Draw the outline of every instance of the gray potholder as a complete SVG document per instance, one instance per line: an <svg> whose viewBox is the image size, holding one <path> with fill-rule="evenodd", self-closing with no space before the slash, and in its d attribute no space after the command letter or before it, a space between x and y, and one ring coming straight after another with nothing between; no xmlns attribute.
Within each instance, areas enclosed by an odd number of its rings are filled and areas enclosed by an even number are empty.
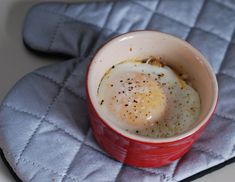
<svg viewBox="0 0 235 182"><path fill-rule="evenodd" d="M61 181L71 182L82 181L158 181L179 181L201 171L223 162L235 156L235 57L235 39L234 35L235 19L235 2L228 0L211 0L207 1L199 0L162 0L150 1L135 0L131 1L119 1L103 3L70 4L60 3L47 3L34 6L26 17L23 35L25 43L32 49L46 53L65 54L74 58L70 60L39 69L27 75L16 84L2 103L0 113L0 145L8 161L18 176L24 181L44 182ZM124 165L114 160L101 150L94 140L88 122L84 89L85 73L92 54L103 42L114 35L137 29L153 29L173 34L188 41L197 48L207 57L217 74L220 89L219 104L215 115L201 138L185 156L170 165L159 168L135 168Z"/></svg>

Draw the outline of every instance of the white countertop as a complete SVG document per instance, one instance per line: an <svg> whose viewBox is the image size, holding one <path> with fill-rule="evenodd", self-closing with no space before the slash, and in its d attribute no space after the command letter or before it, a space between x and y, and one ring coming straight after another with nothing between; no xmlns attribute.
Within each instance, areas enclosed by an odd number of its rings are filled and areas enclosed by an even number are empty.
<svg viewBox="0 0 235 182"><path fill-rule="evenodd" d="M24 46L22 40L21 32L22 28L22 23L25 15L30 6L35 3L44 1L46 0L0 0L0 102L4 97L8 91L14 84L18 80L24 75L30 72L36 68L55 62L55 60L51 59L42 58L35 55L28 51ZM194 181L197 182L219 182L223 181L230 182L234 181L235 173L235 163L234 163L207 175ZM13 182L15 181L9 172L0 159L0 182ZM82 0L73 0L77 2Z"/></svg>

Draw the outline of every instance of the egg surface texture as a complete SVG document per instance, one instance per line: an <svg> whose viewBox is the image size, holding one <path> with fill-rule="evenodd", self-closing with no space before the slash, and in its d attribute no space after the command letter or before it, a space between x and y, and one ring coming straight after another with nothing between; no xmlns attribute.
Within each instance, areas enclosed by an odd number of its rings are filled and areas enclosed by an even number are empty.
<svg viewBox="0 0 235 182"><path fill-rule="evenodd" d="M111 67L105 74L101 81L97 91L99 103L102 108L102 114L106 115L108 119L108 122L111 122L123 130L136 134L149 137L157 138L170 137L186 131L193 125L200 113L200 97L194 88L193 88L182 79L169 67L154 59L150 58L143 61L125 61Z"/></svg>

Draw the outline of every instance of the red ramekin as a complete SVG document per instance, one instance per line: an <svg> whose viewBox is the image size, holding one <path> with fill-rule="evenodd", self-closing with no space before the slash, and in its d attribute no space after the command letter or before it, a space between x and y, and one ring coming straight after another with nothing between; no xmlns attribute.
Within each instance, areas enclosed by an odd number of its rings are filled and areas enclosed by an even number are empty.
<svg viewBox="0 0 235 182"><path fill-rule="evenodd" d="M86 85L88 108L92 130L97 141L104 150L114 158L128 165L142 167L159 167L168 164L181 157L189 150L192 145L199 137L208 123L216 107L218 96L218 87L216 77L211 67L206 59L198 51L185 41L167 34L154 31L137 31L127 33L114 38L102 46L97 52L93 58L87 72ZM194 87L200 95L201 105L201 113L194 126L187 131L179 135L167 138L151 138L129 133L111 123L103 113L98 102L97 93L98 86L104 73L113 65L125 60L135 58L142 59L151 56L160 56L165 60L166 64L172 67L176 70L187 74Z"/></svg>

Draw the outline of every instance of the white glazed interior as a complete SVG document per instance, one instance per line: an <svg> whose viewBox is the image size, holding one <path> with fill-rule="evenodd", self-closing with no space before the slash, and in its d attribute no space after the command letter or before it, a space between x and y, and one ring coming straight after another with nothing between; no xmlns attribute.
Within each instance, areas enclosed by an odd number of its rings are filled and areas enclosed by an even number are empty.
<svg viewBox="0 0 235 182"><path fill-rule="evenodd" d="M171 142L185 137L197 131L209 118L213 112L214 108L215 108L218 94L218 88L215 75L211 67L203 56L199 52L186 42L167 34L153 31L139 31L135 32L131 32L120 36L113 39L103 46L97 53L93 59L88 72L88 93L94 107L104 121L113 129L127 137L144 142ZM139 59L148 57L149 56L161 56L169 66L181 72L188 74L193 86L199 93L201 100L201 114L193 127L186 132L176 136L168 138L152 138L136 135L122 130L109 121L110 119L102 113L101 107L98 103L97 90L99 84L104 74L111 66L128 59L133 58L137 58Z"/></svg>

